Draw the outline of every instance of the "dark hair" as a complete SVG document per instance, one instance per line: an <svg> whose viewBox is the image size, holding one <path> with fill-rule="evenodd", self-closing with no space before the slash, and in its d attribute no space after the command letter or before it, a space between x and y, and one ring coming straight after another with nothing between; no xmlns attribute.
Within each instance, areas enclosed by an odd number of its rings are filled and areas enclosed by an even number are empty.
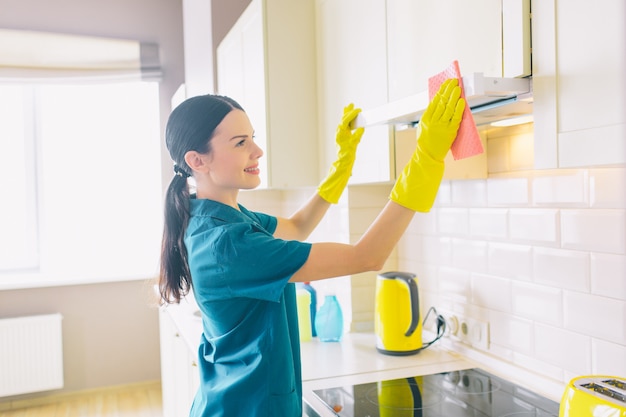
<svg viewBox="0 0 626 417"><path fill-rule="evenodd" d="M190 196L187 178L193 172L184 160L186 152L193 151L205 154L211 151L210 141L216 128L233 109L244 110L237 102L228 97L215 95L203 95L187 99L172 111L167 122L165 136L167 148L174 163L176 172L166 192L164 212L164 229L162 241L159 283L159 291L163 303L180 302L181 298L189 292L192 284L187 258L187 253L184 243L184 236L189 218L189 200Z"/></svg>

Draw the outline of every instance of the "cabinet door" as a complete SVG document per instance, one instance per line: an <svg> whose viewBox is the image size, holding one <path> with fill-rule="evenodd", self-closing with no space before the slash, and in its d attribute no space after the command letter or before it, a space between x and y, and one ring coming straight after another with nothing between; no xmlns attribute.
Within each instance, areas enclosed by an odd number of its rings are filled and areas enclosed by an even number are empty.
<svg viewBox="0 0 626 417"><path fill-rule="evenodd" d="M352 102L358 107L365 109L379 106L387 102L386 35L385 2L380 0L318 0L316 4L318 65L320 131L325 144L324 155L321 159L324 171L336 159L336 150L334 141L336 127L340 121L344 106ZM390 164L393 148L389 140L388 126L378 126L367 129L359 146L357 157L350 184L390 180L392 168Z"/></svg>
<svg viewBox="0 0 626 417"><path fill-rule="evenodd" d="M624 23L625 5L623 0L601 0L592 7L580 0L557 1L547 0L533 4L533 51L535 142L535 167L542 168L598 166L626 163L626 148L624 142L626 119L626 108L624 94L626 87L624 76L626 72L624 40L626 35Z"/></svg>
<svg viewBox="0 0 626 417"><path fill-rule="evenodd" d="M266 154L259 161L261 171L261 187L280 188L315 185L319 179L316 86L314 6L312 2L285 0L253 0L217 48L218 72L218 91L235 99L245 108L255 130L256 141Z"/></svg>
<svg viewBox="0 0 626 417"><path fill-rule="evenodd" d="M387 0L387 29L389 84L389 100L394 101L428 89L428 78L447 68L453 60L457 60L463 74L480 72L489 77L502 77L502 0L453 0L439 1Z"/></svg>
<svg viewBox="0 0 626 417"><path fill-rule="evenodd" d="M255 141L264 151L267 147L267 129L266 120L267 112L265 100L266 93L265 86L264 39L263 29L262 2L257 0L252 2L225 37L217 49L218 93L233 98L242 106L248 115L255 130ZM259 159L262 187L268 187L268 177L267 157Z"/></svg>
<svg viewBox="0 0 626 417"><path fill-rule="evenodd" d="M162 309L159 314L161 361L161 368L163 411L164 417L175 417L188 415L195 395L199 385L199 374L197 365L196 352L191 351L179 332L174 322L166 311Z"/></svg>
<svg viewBox="0 0 626 417"><path fill-rule="evenodd" d="M624 21L625 9L624 0L601 0L592 7L580 0L570 0L557 2L557 67L559 72L557 89L560 165L564 167L587 165L625 163L624 128L626 121L626 110L624 98L626 91L624 53L625 25Z"/></svg>
<svg viewBox="0 0 626 417"><path fill-rule="evenodd" d="M163 413L164 417L176 417L176 391L175 386L176 360L174 342L175 327L172 321L169 317L166 312L160 309L159 314L160 342L161 368L162 394L162 399Z"/></svg>

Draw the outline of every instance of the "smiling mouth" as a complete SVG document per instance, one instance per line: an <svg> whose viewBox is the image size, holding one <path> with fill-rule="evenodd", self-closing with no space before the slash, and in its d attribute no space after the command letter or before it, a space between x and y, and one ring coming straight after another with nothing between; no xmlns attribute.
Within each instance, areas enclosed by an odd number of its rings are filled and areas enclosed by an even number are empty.
<svg viewBox="0 0 626 417"><path fill-rule="evenodd" d="M246 168L245 167L244 172L250 173L257 174L259 173L259 169L258 164L257 166Z"/></svg>

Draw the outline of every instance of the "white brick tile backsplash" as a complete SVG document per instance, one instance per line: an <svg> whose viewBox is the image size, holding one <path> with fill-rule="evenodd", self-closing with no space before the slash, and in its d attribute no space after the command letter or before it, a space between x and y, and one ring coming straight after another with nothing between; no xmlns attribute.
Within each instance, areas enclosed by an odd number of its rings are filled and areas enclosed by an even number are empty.
<svg viewBox="0 0 626 417"><path fill-rule="evenodd" d="M381 183L383 184L374 184L350 186L343 195L349 197L350 207L381 207L386 203L393 184Z"/></svg>
<svg viewBox="0 0 626 417"><path fill-rule="evenodd" d="M563 372L562 368L547 363L543 361L538 360L533 357L516 353L513 357L512 362L524 369L531 371L555 380L559 381L563 380Z"/></svg>
<svg viewBox="0 0 626 417"><path fill-rule="evenodd" d="M490 172L488 179L443 181L434 207L429 213L417 213L384 269L411 272L417 275L421 301L438 309L488 321L490 328L490 346L486 354L565 383L575 376L592 373L626 374L626 168L611 168L510 171L515 164L510 160L513 141L501 136L497 141L506 145L507 168L497 173ZM350 186L348 197L332 207L320 227L331 240L341 240L346 235L355 243L386 202L391 185ZM352 329L372 330L373 324L367 322L373 316L375 280L366 279L352 285L352 306L347 299L346 307L354 311ZM307 201L300 194L286 191L261 194L256 201L263 208L291 210ZM325 287L335 288L335 279L318 285L322 294ZM281 205L273 201L281 195L294 201Z"/></svg>
<svg viewBox="0 0 626 417"><path fill-rule="evenodd" d="M490 274L518 279L527 281L531 280L532 274L532 247L528 245L521 245L506 243L500 243L490 242L488 245L488 271Z"/></svg>
<svg viewBox="0 0 626 417"><path fill-rule="evenodd" d="M423 239L422 256L423 256L422 261L426 263L433 264L445 265L449 266L452 265L452 244L450 238L425 236Z"/></svg>
<svg viewBox="0 0 626 417"><path fill-rule="evenodd" d="M451 205L451 181L442 181L439 187L435 202L434 203L434 207L445 207Z"/></svg>
<svg viewBox="0 0 626 417"><path fill-rule="evenodd" d="M239 202L250 210L256 211L260 211L277 215L283 215L283 210L282 195L281 191L275 190L255 190L253 191L242 191L239 195Z"/></svg>
<svg viewBox="0 0 626 417"><path fill-rule="evenodd" d="M455 267L465 269L472 272L486 272L487 268L487 243L483 241L479 241L464 239L456 239L452 239L452 263Z"/></svg>
<svg viewBox="0 0 626 417"><path fill-rule="evenodd" d="M612 343L596 339L592 339L592 374L619 376L623 377L626 376L626 346Z"/></svg>
<svg viewBox="0 0 626 417"><path fill-rule="evenodd" d="M359 287L352 286L352 309L353 313L365 313L370 312L373 316L374 310L372 307L375 299L375 287L371 287L357 286Z"/></svg>
<svg viewBox="0 0 626 417"><path fill-rule="evenodd" d="M409 258L420 259L422 258L424 241L422 235L412 234L405 234L402 238L401 244L397 245L397 254L399 258Z"/></svg>
<svg viewBox="0 0 626 417"><path fill-rule="evenodd" d="M459 269L443 267L439 269L439 291L448 297L456 300L465 302L469 300L471 295L471 286L470 273Z"/></svg>
<svg viewBox="0 0 626 417"><path fill-rule="evenodd" d="M596 169L590 170L589 177L591 208L626 208L626 168L615 168L613 169Z"/></svg>
<svg viewBox="0 0 626 417"><path fill-rule="evenodd" d="M567 248L618 254L626 254L626 210L620 209L598 209L596 210L561 210L561 232L562 246Z"/></svg>
<svg viewBox="0 0 626 417"><path fill-rule="evenodd" d="M548 363L557 366L575 373L579 375L587 375L591 373L591 339L587 336L552 326L536 324L535 329L534 349L535 357Z"/></svg>
<svg viewBox="0 0 626 417"><path fill-rule="evenodd" d="M510 312L512 303L511 281L507 279L481 274L473 274L471 278L472 286L472 296L471 300L472 304L487 308L493 310L504 312Z"/></svg>
<svg viewBox="0 0 626 417"><path fill-rule="evenodd" d="M406 272L414 273L416 277L420 291L425 290L423 291L436 292L439 288L438 267L432 265L420 264L412 266L404 265L400 264L402 265L399 269Z"/></svg>
<svg viewBox="0 0 626 417"><path fill-rule="evenodd" d="M554 209L510 209L509 214L509 235L512 241L521 241L533 244L550 246L554 246L558 245L558 210Z"/></svg>
<svg viewBox="0 0 626 417"><path fill-rule="evenodd" d="M508 209L502 208L477 208L469 210L469 233L472 237L503 240L507 238L508 232Z"/></svg>
<svg viewBox="0 0 626 417"><path fill-rule="evenodd" d="M525 178L496 178L487 180L487 198L488 206L512 206L529 205L529 180Z"/></svg>
<svg viewBox="0 0 626 417"><path fill-rule="evenodd" d="M604 340L625 345L626 345L626 301L571 291L565 291L564 296L564 327L570 330Z"/></svg>
<svg viewBox="0 0 626 417"><path fill-rule="evenodd" d="M590 281L589 277L590 265L589 256L588 252L573 251L558 249L535 247L533 251L533 276L535 282L561 288L588 292L590 288Z"/></svg>
<svg viewBox="0 0 626 417"><path fill-rule="evenodd" d="M439 209L434 209L427 213L423 213L419 212L415 214L411 223L405 234L421 234L432 235L437 232L437 217Z"/></svg>
<svg viewBox="0 0 626 417"><path fill-rule="evenodd" d="M591 253L591 292L594 294L624 300L626 300L626 255L618 255L599 253Z"/></svg>
<svg viewBox="0 0 626 417"><path fill-rule="evenodd" d="M563 311L562 290L534 284L527 283L515 282L512 286L512 313L518 316L543 323L562 327L563 323Z"/></svg>
<svg viewBox="0 0 626 417"><path fill-rule="evenodd" d="M464 208L442 208L438 210L437 218L438 232L445 235L466 236L469 230L469 210Z"/></svg>
<svg viewBox="0 0 626 417"><path fill-rule="evenodd" d="M485 207L487 204L487 180L466 180L462 181L451 181L451 204L455 206L466 207Z"/></svg>
<svg viewBox="0 0 626 417"><path fill-rule="evenodd" d="M376 207L365 207L361 208L355 208L351 209L350 214L350 224L349 229L351 234L361 234L365 232L380 213L380 209Z"/></svg>
<svg viewBox="0 0 626 417"><path fill-rule="evenodd" d="M490 339L494 343L524 354L532 354L533 344L533 326L532 321L513 316L509 314L493 311L490 312Z"/></svg>
<svg viewBox="0 0 626 417"><path fill-rule="evenodd" d="M589 205L588 190L588 177L586 171L580 170L567 170L563 172L554 170L542 175L537 173L532 180L533 203L536 205L555 205L561 207L566 207L570 206L579 207L586 207Z"/></svg>

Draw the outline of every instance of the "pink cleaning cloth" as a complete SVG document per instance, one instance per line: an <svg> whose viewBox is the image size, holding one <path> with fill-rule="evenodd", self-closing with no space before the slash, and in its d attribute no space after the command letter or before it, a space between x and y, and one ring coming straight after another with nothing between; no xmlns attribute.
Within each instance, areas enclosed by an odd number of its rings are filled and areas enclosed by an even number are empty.
<svg viewBox="0 0 626 417"><path fill-rule="evenodd" d="M473 118L470 108L467 104L463 113L462 120L457 135L451 147L452 154L455 160L462 159L477 155L484 152L480 136ZM431 100L437 92L444 81L450 78L458 78L461 89L461 97L465 98L463 82L459 67L458 61L455 60L447 69L434 76L429 78L429 99Z"/></svg>

